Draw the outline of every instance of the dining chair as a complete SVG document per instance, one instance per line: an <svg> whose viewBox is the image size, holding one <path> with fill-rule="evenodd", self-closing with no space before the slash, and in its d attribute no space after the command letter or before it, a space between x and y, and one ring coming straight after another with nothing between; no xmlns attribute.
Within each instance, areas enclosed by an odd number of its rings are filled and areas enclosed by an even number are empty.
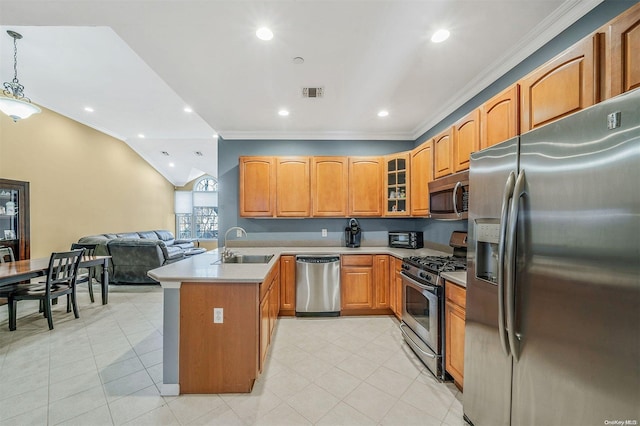
<svg viewBox="0 0 640 426"><path fill-rule="evenodd" d="M8 261L12 262L15 261L14 253L13 252L12 248L8 247L0 247L0 263L4 263Z"/></svg>
<svg viewBox="0 0 640 426"><path fill-rule="evenodd" d="M79 314L76 299L76 281L79 263L82 257L84 249L65 252L53 252L50 258L45 283L21 284L11 287L7 290L0 288L0 297L8 298L9 318L9 327L10 331L16 330L17 308L17 302L21 300L40 300L44 315L47 319L50 331L54 328L53 323L51 304L52 300L64 295L68 295L67 304L67 312L71 312L72 306L75 318L79 318Z"/></svg>
<svg viewBox="0 0 640 426"><path fill-rule="evenodd" d="M79 268L78 275L76 281L76 285L79 284L87 283L90 297L91 303L94 303L93 282L93 278L95 275L95 267L91 267L87 268ZM72 243L71 250L84 249L84 256L94 256L97 244Z"/></svg>

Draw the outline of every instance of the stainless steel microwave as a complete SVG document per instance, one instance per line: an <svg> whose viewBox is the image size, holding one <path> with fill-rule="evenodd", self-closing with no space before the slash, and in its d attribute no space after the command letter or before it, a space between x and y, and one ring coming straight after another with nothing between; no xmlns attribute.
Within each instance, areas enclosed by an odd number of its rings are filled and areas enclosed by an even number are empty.
<svg viewBox="0 0 640 426"><path fill-rule="evenodd" d="M454 220L468 219L469 181L469 171L465 171L440 178L428 183L429 191L429 206L431 218L437 219Z"/></svg>
<svg viewBox="0 0 640 426"><path fill-rule="evenodd" d="M424 247L423 236L423 231L390 231L388 234L388 241L389 247L402 248L415 249Z"/></svg>

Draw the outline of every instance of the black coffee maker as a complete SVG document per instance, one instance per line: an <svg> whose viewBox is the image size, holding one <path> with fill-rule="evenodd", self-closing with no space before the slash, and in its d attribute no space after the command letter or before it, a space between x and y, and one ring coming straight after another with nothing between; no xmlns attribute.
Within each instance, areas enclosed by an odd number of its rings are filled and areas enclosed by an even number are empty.
<svg viewBox="0 0 640 426"><path fill-rule="evenodd" d="M360 247L361 235L361 229L358 222L355 218L351 218L348 223L348 227L345 228L345 243L346 247L355 248Z"/></svg>

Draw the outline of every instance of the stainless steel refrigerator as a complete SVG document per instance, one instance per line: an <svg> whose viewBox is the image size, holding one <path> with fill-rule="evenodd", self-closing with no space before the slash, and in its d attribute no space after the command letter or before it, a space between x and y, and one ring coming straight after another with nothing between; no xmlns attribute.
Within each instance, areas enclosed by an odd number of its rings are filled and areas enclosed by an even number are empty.
<svg viewBox="0 0 640 426"><path fill-rule="evenodd" d="M640 93L639 89L594 106L495 146L473 154L470 167L467 293L463 405L465 418L476 426L515 425L637 425L640 420Z"/></svg>

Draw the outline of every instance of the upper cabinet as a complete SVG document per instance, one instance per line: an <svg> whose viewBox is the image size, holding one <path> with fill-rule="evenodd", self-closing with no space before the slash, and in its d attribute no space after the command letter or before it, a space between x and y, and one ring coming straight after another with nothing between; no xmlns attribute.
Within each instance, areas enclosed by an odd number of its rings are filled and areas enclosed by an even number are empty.
<svg viewBox="0 0 640 426"><path fill-rule="evenodd" d="M383 160L382 157L349 157L349 182L348 186L349 190L348 216L382 216L382 196L383 192L382 181Z"/></svg>
<svg viewBox="0 0 640 426"><path fill-rule="evenodd" d="M433 180L433 140L428 140L411 151L410 169L411 169L410 182L411 204L410 202L411 216L427 216L429 213L428 183Z"/></svg>
<svg viewBox="0 0 640 426"><path fill-rule="evenodd" d="M595 65L596 37L587 37L553 59L537 69L519 82L521 93L521 129L523 133L593 105L597 100L598 70Z"/></svg>
<svg viewBox="0 0 640 426"><path fill-rule="evenodd" d="M310 213L310 161L309 157L276 157L276 216L281 217L309 217Z"/></svg>
<svg viewBox="0 0 640 426"><path fill-rule="evenodd" d="M275 161L274 157L264 157L252 156L252 157L239 157L239 191L240 217L270 217L274 216L275 206L276 184L275 186L276 172Z"/></svg>
<svg viewBox="0 0 640 426"><path fill-rule="evenodd" d="M410 152L396 154L387 156L384 158L386 166L386 173L384 177L386 180L384 188L385 193L384 197L386 201L384 216L409 216L410 196L409 186L410 178Z"/></svg>
<svg viewBox="0 0 640 426"><path fill-rule="evenodd" d="M640 2L616 18L604 29L606 38L605 69L606 78L605 83L604 97L609 98L631 90L640 87Z"/></svg>
<svg viewBox="0 0 640 426"><path fill-rule="evenodd" d="M454 172L458 172L469 168L470 157L471 153L478 151L480 148L480 110L474 110L466 116L459 120L453 127L453 164Z"/></svg>
<svg viewBox="0 0 640 426"><path fill-rule="evenodd" d="M519 86L516 84L492 98L483 105L480 110L481 135L480 142L480 150L512 138L519 134Z"/></svg>
<svg viewBox="0 0 640 426"><path fill-rule="evenodd" d="M433 140L434 146L434 178L438 178L453 173L453 139L452 137L453 129L451 128L436 136Z"/></svg>
<svg viewBox="0 0 640 426"><path fill-rule="evenodd" d="M348 163L347 157L311 157L311 193L312 217L343 217L347 216L347 203L349 186Z"/></svg>

